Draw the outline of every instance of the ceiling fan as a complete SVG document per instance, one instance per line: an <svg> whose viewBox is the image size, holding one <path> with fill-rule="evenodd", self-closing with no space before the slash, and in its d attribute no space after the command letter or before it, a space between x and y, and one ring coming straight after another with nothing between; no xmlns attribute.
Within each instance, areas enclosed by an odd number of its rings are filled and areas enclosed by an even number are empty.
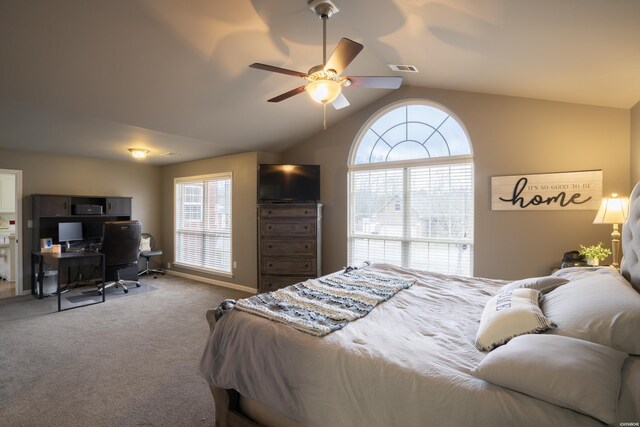
<svg viewBox="0 0 640 427"><path fill-rule="evenodd" d="M326 54L326 21L340 9L330 0L309 0L309 6L323 22L323 63L313 67L306 73L254 62L250 67L257 69L289 75L306 79L308 83L270 99L267 102L279 102L306 91L312 99L325 107L325 130L326 128L326 104L332 104L336 110L350 105L348 101L342 92L342 87L357 87L387 89L398 89L402 82L402 77L396 76L340 76L345 68L351 63L364 47L363 45L346 38L342 38L327 61Z"/></svg>

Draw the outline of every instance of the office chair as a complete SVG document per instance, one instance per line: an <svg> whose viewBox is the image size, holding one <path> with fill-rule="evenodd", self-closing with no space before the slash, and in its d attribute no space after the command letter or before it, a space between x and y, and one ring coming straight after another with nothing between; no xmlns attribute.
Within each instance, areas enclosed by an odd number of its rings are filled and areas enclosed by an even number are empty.
<svg viewBox="0 0 640 427"><path fill-rule="evenodd" d="M157 248L155 240L151 234L147 233L143 233L141 240L140 252L140 256L146 259L145 269L139 272L138 276L145 274L153 273L154 279L157 279L157 274L166 275L162 268L158 268L154 269L149 268L150 258L156 256L161 256L163 253L162 249Z"/></svg>
<svg viewBox="0 0 640 427"><path fill-rule="evenodd" d="M117 287L122 286L125 294L129 292L125 282L135 283L138 288L140 285L138 280L125 280L120 278L120 271L138 265L139 250L141 235L141 226L139 222L135 220L133 221L113 221L105 222L104 227L102 246L101 251L104 255L106 282L102 284L98 287L98 293L102 294L106 288L113 286Z"/></svg>

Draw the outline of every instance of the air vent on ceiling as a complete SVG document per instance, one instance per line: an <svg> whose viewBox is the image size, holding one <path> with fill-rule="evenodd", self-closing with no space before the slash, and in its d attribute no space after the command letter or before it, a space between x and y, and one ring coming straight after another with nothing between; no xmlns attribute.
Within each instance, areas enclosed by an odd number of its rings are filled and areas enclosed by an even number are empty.
<svg viewBox="0 0 640 427"><path fill-rule="evenodd" d="M171 152L167 152L162 154L164 156L171 157L176 156L176 153Z"/></svg>
<svg viewBox="0 0 640 427"><path fill-rule="evenodd" d="M416 67L412 65L404 65L388 64L391 70L395 71L404 72L408 72L417 73L418 71L417 67Z"/></svg>

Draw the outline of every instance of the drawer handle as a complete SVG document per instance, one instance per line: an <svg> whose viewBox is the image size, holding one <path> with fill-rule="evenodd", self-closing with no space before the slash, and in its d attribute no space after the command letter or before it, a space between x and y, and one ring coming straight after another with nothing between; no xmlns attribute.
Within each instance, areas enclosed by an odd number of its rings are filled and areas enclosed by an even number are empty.
<svg viewBox="0 0 640 427"><path fill-rule="evenodd" d="M272 245L268 245L268 248L272 248Z"/></svg>
<svg viewBox="0 0 640 427"><path fill-rule="evenodd" d="M273 227L269 225L267 228L270 229Z"/></svg>
<svg viewBox="0 0 640 427"><path fill-rule="evenodd" d="M308 228L308 226L303 227L305 228L306 231Z"/></svg>
<svg viewBox="0 0 640 427"><path fill-rule="evenodd" d="M305 268L308 268L310 266L307 264L305 264Z"/></svg>
<svg viewBox="0 0 640 427"><path fill-rule="evenodd" d="M305 215L309 213L308 212L306 209L304 212Z"/></svg>
<svg viewBox="0 0 640 427"><path fill-rule="evenodd" d="M273 212L270 210L268 210L268 214L271 214Z"/></svg>
<svg viewBox="0 0 640 427"><path fill-rule="evenodd" d="M304 248L307 249L308 249L308 245L305 245Z"/></svg>
<svg viewBox="0 0 640 427"><path fill-rule="evenodd" d="M269 265L268 263L268 267L272 267L272 266L271 262Z"/></svg>

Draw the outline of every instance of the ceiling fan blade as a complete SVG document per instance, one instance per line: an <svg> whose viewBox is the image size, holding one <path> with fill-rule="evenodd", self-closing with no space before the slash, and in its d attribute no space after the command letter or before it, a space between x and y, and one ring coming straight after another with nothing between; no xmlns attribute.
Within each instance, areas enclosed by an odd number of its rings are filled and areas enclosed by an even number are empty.
<svg viewBox="0 0 640 427"><path fill-rule="evenodd" d="M337 110L340 109L347 107L351 104L349 102L346 98L343 93L340 93L336 99L332 102L333 107Z"/></svg>
<svg viewBox="0 0 640 427"><path fill-rule="evenodd" d="M339 42L326 64L325 65L324 70L334 69L337 75L341 74L344 70L360 52L364 47L363 45L346 38L342 38Z"/></svg>
<svg viewBox="0 0 640 427"><path fill-rule="evenodd" d="M396 89L400 87L403 80L402 77L396 76L348 76L346 77L351 83L350 87L379 88L380 89Z"/></svg>
<svg viewBox="0 0 640 427"><path fill-rule="evenodd" d="M304 92L306 86L302 86L297 88L270 99L269 98L268 102L279 102L289 98L300 93Z"/></svg>
<svg viewBox="0 0 640 427"><path fill-rule="evenodd" d="M304 78L308 76L308 74L292 70L282 68L264 64L258 63L252 63L249 67L266 71L274 72Z"/></svg>

